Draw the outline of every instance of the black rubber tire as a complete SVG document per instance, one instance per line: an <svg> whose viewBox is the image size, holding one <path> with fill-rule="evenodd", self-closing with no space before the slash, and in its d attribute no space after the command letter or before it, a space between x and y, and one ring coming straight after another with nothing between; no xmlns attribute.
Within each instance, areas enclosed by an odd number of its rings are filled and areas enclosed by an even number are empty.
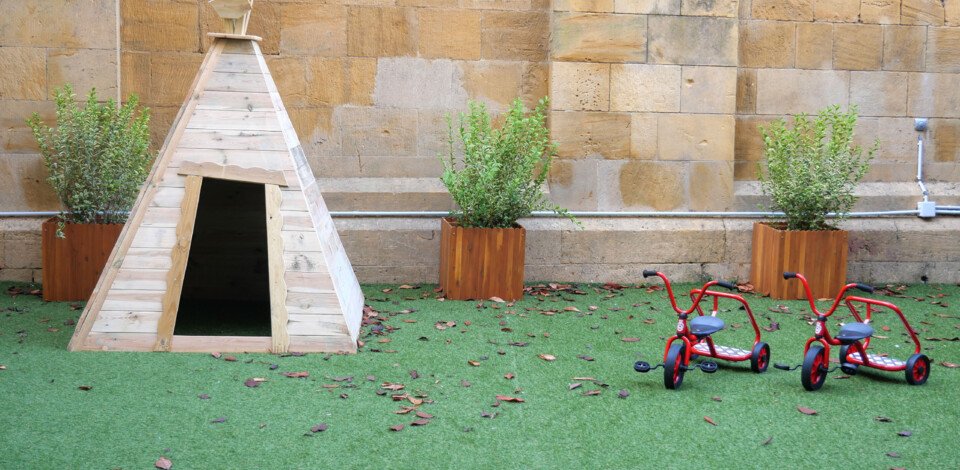
<svg viewBox="0 0 960 470"><path fill-rule="evenodd" d="M905 374L907 382L911 385L923 385L928 379L930 372L930 361L928 357L922 354L914 354L907 360Z"/></svg>
<svg viewBox="0 0 960 470"><path fill-rule="evenodd" d="M826 375L824 368L829 362L822 346L811 346L805 355L801 370L801 381L804 388L808 391L815 391L820 389L825 381Z"/></svg>
<svg viewBox="0 0 960 470"><path fill-rule="evenodd" d="M765 342L759 342L753 348L750 360L751 370L756 373L764 373L767 369L770 363L770 348Z"/></svg>
<svg viewBox="0 0 960 470"><path fill-rule="evenodd" d="M685 345L681 344L672 344L668 352L665 363L664 372L664 384L666 388L674 390L679 389L683 381L683 377L685 372L684 363Z"/></svg>

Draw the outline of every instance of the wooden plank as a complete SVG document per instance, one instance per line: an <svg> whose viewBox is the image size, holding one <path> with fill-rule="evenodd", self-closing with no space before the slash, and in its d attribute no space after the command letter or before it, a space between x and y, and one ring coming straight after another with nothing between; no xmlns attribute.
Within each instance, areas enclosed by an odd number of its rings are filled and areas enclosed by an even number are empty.
<svg viewBox="0 0 960 470"><path fill-rule="evenodd" d="M105 300L107 291L111 288L121 269L121 262L133 239L130 235L136 232L141 225L145 212L157 190L157 184L161 179L184 132L187 122L184 117L191 114L197 103L197 98L213 71L213 64L217 61L224 48L225 41L217 40L208 51L190 88L190 93L186 96L156 159L144 185L131 209L130 215L108 260L106 269L99 279L93 293L78 321L74 333L68 346L69 350L87 349L87 337L93 325L96 315ZM250 41L246 44L256 44Z"/></svg>
<svg viewBox="0 0 960 470"><path fill-rule="evenodd" d="M285 269L289 272L314 273L329 273L323 254L319 252L297 252L295 253L285 252L283 256Z"/></svg>
<svg viewBox="0 0 960 470"><path fill-rule="evenodd" d="M41 225L42 250L43 248L42 265L44 275L43 296L44 301L85 301L89 299L106 265L123 228L122 224L65 224L63 228L64 238L56 237L60 219L50 218Z"/></svg>
<svg viewBox="0 0 960 470"><path fill-rule="evenodd" d="M180 141L179 149L227 149L281 151L286 151L287 148L281 132L265 131L210 130L192 129L186 129Z"/></svg>
<svg viewBox="0 0 960 470"><path fill-rule="evenodd" d="M231 40L237 41L237 40L241 41L245 40L258 42L263 41L261 37L253 35L239 34L228 33L212 32L208 32L207 34L209 37L226 39Z"/></svg>
<svg viewBox="0 0 960 470"><path fill-rule="evenodd" d="M284 222L283 229L287 231L306 231L314 229L313 223L309 213L305 211L280 211Z"/></svg>
<svg viewBox="0 0 960 470"><path fill-rule="evenodd" d="M290 341L290 350L298 352L316 352L339 353L347 353L352 354L357 352L357 346L356 341L349 336L291 336Z"/></svg>
<svg viewBox="0 0 960 470"><path fill-rule="evenodd" d="M106 311L128 311L151 312L162 312L162 304L163 292L159 291L137 290L122 291L118 290L109 292L102 308L101 312Z"/></svg>
<svg viewBox="0 0 960 470"><path fill-rule="evenodd" d="M283 222L280 213L282 198L279 186L268 183L265 187L266 209L266 219L268 250L268 268L270 288L272 351L275 355L288 352L289 341L287 329L288 316L286 307L287 299L287 289L285 281L283 261L284 243L281 233Z"/></svg>
<svg viewBox="0 0 960 470"><path fill-rule="evenodd" d="M202 183L202 177L190 175L187 179L187 184L181 209L181 218L176 230L176 244L171 252L171 267L167 275L167 288L163 298L163 312L157 326L157 341L154 350L161 351L169 351L174 330L186 267L188 260Z"/></svg>
<svg viewBox="0 0 960 470"><path fill-rule="evenodd" d="M180 149L175 155L175 161L170 165L179 168L183 162L204 163L209 162L224 165L230 165L242 167L251 167L262 168L270 170L285 171L293 167L286 150L251 150L229 149Z"/></svg>
<svg viewBox="0 0 960 470"><path fill-rule="evenodd" d="M161 291L166 289L166 270L142 269L133 269L121 268L116 275L113 282L110 290L159 290ZM106 297L105 295L101 302L101 306Z"/></svg>
<svg viewBox="0 0 960 470"><path fill-rule="evenodd" d="M256 131L280 131L280 123L275 112L270 111L224 110L196 110L188 125L188 129L233 130Z"/></svg>
<svg viewBox="0 0 960 470"><path fill-rule="evenodd" d="M251 111L262 111L275 112L274 104L269 93L261 92L251 92L247 93L235 92L211 91L205 91L200 97L195 109L200 110L228 110ZM283 128L282 122L280 127Z"/></svg>
<svg viewBox="0 0 960 470"><path fill-rule="evenodd" d="M156 333L98 333L92 332L85 336L83 342L77 345L77 350L116 351L128 351L143 352L152 351L156 338Z"/></svg>
<svg viewBox="0 0 960 470"><path fill-rule="evenodd" d="M150 207L156 207L179 208L183 199L184 189L175 187L160 187L158 186L150 203Z"/></svg>
<svg viewBox="0 0 960 470"><path fill-rule="evenodd" d="M251 40L239 40L231 38L223 38L215 41L215 44L221 44L223 48L223 53L240 54L248 54L252 55L255 54L254 45L258 42Z"/></svg>
<svg viewBox="0 0 960 470"><path fill-rule="evenodd" d="M161 270L165 271L171 268L170 249L140 248L130 248L127 252L122 261L121 267L125 269L138 269Z"/></svg>
<svg viewBox="0 0 960 470"><path fill-rule="evenodd" d="M321 247L318 235L315 231L285 231L280 232L284 240L284 252L319 252L323 251Z"/></svg>
<svg viewBox="0 0 960 470"><path fill-rule="evenodd" d="M441 259L440 284L447 298L458 300L483 299L496 296L506 300L519 300L523 294L523 284L525 231L522 227L509 229L486 229L464 228L451 223L450 219L442 219L441 224Z"/></svg>
<svg viewBox="0 0 960 470"><path fill-rule="evenodd" d="M176 228L168 227L149 227L143 226L135 235L130 248L146 248L150 249L167 248L173 246L176 242Z"/></svg>
<svg viewBox="0 0 960 470"><path fill-rule="evenodd" d="M287 325L288 330L291 337L296 336L349 336L349 332L341 315L295 315L289 321Z"/></svg>
<svg viewBox="0 0 960 470"><path fill-rule="evenodd" d="M216 65L215 72L243 73L262 73L259 62L254 54L222 54L220 59Z"/></svg>
<svg viewBox="0 0 960 470"><path fill-rule="evenodd" d="M211 75L211 77L207 85L206 90L248 93L253 92L263 93L270 91L264 79L265 74L220 73L215 71Z"/></svg>
<svg viewBox="0 0 960 470"><path fill-rule="evenodd" d="M286 186L286 179L283 172L258 168L245 168L229 165L221 165L210 162L199 164L191 162L182 162L181 166L177 173L182 175L202 177L244 182L256 183L268 185Z"/></svg>
<svg viewBox="0 0 960 470"><path fill-rule="evenodd" d="M174 228L179 219L179 209L170 207L148 207L142 223L142 227L165 228Z"/></svg>
<svg viewBox="0 0 960 470"><path fill-rule="evenodd" d="M269 353L271 349L271 337L239 336L198 336L176 335L173 338L173 346L171 351L176 352L238 352L261 353Z"/></svg>
<svg viewBox="0 0 960 470"><path fill-rule="evenodd" d="M781 230L766 223L754 223L751 262L751 280L757 292L778 299L806 299L806 294L800 281L782 279L782 272L788 271L801 273L807 278L814 298L834 298L846 281L846 274L848 247L847 233L841 230L813 231L793 231Z"/></svg>
<svg viewBox="0 0 960 470"><path fill-rule="evenodd" d="M281 207L281 210L286 211L308 211L308 205L303 192L298 190L287 190L282 192L283 200Z"/></svg>
<svg viewBox="0 0 960 470"><path fill-rule="evenodd" d="M333 283L329 273L317 272L300 272L286 271L284 274L288 292L303 293L316 293L333 292Z"/></svg>
<svg viewBox="0 0 960 470"><path fill-rule="evenodd" d="M101 333L153 333L157 331L158 327L159 312L110 311L101 310L96 322L93 327L92 332Z"/></svg>

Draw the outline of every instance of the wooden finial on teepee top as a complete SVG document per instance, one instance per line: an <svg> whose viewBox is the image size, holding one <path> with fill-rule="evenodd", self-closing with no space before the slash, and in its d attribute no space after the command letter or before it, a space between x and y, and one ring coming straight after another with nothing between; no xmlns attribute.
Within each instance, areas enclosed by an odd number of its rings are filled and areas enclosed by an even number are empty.
<svg viewBox="0 0 960 470"><path fill-rule="evenodd" d="M253 0L208 0L224 23L225 29L225 33L245 36L252 8Z"/></svg>

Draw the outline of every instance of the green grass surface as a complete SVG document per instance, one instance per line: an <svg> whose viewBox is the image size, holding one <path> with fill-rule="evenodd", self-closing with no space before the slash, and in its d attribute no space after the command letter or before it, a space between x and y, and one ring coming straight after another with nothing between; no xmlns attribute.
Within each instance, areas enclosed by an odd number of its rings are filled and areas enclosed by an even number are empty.
<svg viewBox="0 0 960 470"><path fill-rule="evenodd" d="M382 292L387 286L365 286L368 303L379 312L389 333L373 336L365 326L361 353L351 356L238 354L234 363L207 354L67 352L66 347L80 312L65 303L44 303L32 295L7 296L8 283L0 286L0 374L0 468L149 468L164 455L178 468L647 468L703 466L709 468L956 468L960 461L957 445L960 373L940 363L960 363L960 342L924 340L924 350L935 362L929 383L918 387L906 385L902 373L863 373L845 380L833 372L820 392L805 392L800 385L799 371L752 374L747 363L721 363L716 375L690 371L680 391L664 390L661 370L639 375L631 367L637 358L659 363L665 339L677 323L664 294L633 287L614 293L583 285L587 295L557 294L536 298L530 296L513 306L435 300L432 286ZM898 302L923 338L952 338L960 335L960 288L953 286L911 286ZM780 330L763 334L776 361L797 364L812 328L806 321L804 304L747 296L762 325L779 322ZM393 413L406 403L376 394L382 382L405 383L405 391L428 399L419 409L434 416L426 426L409 426L417 417ZM904 359L909 351L900 324L890 316L878 317L875 327L890 326L875 343L876 349ZM727 329L715 335L719 344L740 346L752 343L744 313L726 304ZM498 393L523 398L524 403L495 403ZM267 379L258 388L247 388L243 381L256 377ZM282 372L309 371L309 378L286 378ZM799 413L798 405L819 411L814 417ZM310 427L326 422L328 430L312 434ZM791 313L772 313L777 304L787 305ZM456 322L456 326L438 330L436 322ZM539 313L544 308L562 311L552 316ZM557 357L552 363L539 358L540 353ZM609 385L574 379L587 376ZM407 426L400 432L388 430L399 423ZM352 383L333 380L352 375Z"/></svg>

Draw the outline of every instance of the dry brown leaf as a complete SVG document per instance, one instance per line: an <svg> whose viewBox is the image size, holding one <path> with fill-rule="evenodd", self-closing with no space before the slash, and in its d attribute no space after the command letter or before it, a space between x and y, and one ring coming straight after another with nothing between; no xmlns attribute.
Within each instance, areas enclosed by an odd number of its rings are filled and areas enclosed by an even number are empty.
<svg viewBox="0 0 960 470"><path fill-rule="evenodd" d="M581 312L577 307L573 306L568 306L563 309L564 311L573 312Z"/></svg>
<svg viewBox="0 0 960 470"><path fill-rule="evenodd" d="M717 426L717 424L713 419L708 416L704 416L704 420L708 423L714 426Z"/></svg>
<svg viewBox="0 0 960 470"><path fill-rule="evenodd" d="M397 432L398 432L404 429L404 425L403 424L399 424L397 425L396 425L389 427L390 431Z"/></svg>
<svg viewBox="0 0 960 470"><path fill-rule="evenodd" d="M797 410L802 413L808 415L817 415L817 411L810 408L805 407L801 406L797 406Z"/></svg>
<svg viewBox="0 0 960 470"><path fill-rule="evenodd" d="M496 395L496 399L500 401L505 402L523 403L525 400L522 398L503 395Z"/></svg>
<svg viewBox="0 0 960 470"><path fill-rule="evenodd" d="M400 289L408 290L415 289L419 289L420 287L421 286L417 286L404 284L397 287Z"/></svg>
<svg viewBox="0 0 960 470"><path fill-rule="evenodd" d="M959 365L954 363L943 361L945 362L941 362L940 365L949 368L955 368L960 367Z"/></svg>
<svg viewBox="0 0 960 470"><path fill-rule="evenodd" d="M320 423L310 428L310 431L313 433L323 432L327 430L329 426L325 423Z"/></svg>
<svg viewBox="0 0 960 470"><path fill-rule="evenodd" d="M538 357L546 361L551 362L556 360L556 357L552 355L548 354L539 354Z"/></svg>
<svg viewBox="0 0 960 470"><path fill-rule="evenodd" d="M434 416L428 413L422 411L418 411L414 414L418 417L424 419L432 419Z"/></svg>
<svg viewBox="0 0 960 470"><path fill-rule="evenodd" d="M511 380L515 378L515 374L512 373L508 373L504 375L504 378L508 380Z"/></svg>
<svg viewBox="0 0 960 470"><path fill-rule="evenodd" d="M572 383L568 385L568 389L571 390L573 390L581 387L582 385L582 383L576 382L577 383Z"/></svg>
<svg viewBox="0 0 960 470"><path fill-rule="evenodd" d="M469 360L467 361L470 366L472 366L476 367L480 365L480 362L475 360Z"/></svg>
<svg viewBox="0 0 960 470"><path fill-rule="evenodd" d="M640 341L640 339L635 337L627 337L620 339L624 342L633 343L631 342L636 342Z"/></svg>
<svg viewBox="0 0 960 470"><path fill-rule="evenodd" d="M411 412L416 410L416 407L406 406L400 406L402 407L398 410L394 411L395 414L407 414Z"/></svg>
<svg viewBox="0 0 960 470"><path fill-rule="evenodd" d="M419 419L410 423L412 427L413 426L422 426L426 425L430 423L430 420L426 419Z"/></svg>
<svg viewBox="0 0 960 470"><path fill-rule="evenodd" d="M506 301L499 297L494 296L492 297L491 297L487 300L497 303L506 303L504 302Z"/></svg>
<svg viewBox="0 0 960 470"><path fill-rule="evenodd" d="M171 470L173 464L171 460L167 458L162 456L156 460L155 464L155 468L162 470Z"/></svg>
<svg viewBox="0 0 960 470"><path fill-rule="evenodd" d="M290 378L304 378L309 377L309 372L305 371L300 371L296 372L284 372L283 375Z"/></svg>

